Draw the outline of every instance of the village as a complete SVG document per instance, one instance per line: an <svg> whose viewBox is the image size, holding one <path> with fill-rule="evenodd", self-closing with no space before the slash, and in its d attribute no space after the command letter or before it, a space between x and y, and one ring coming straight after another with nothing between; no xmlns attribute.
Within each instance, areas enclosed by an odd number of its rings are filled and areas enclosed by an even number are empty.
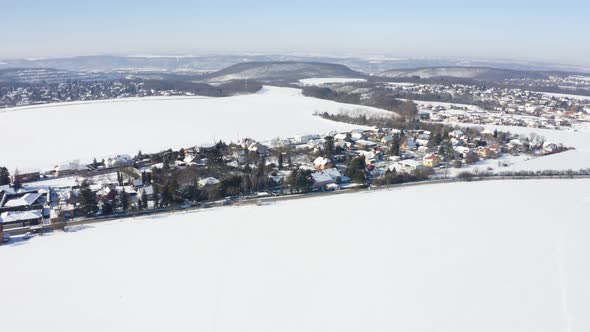
<svg viewBox="0 0 590 332"><path fill-rule="evenodd" d="M82 220L149 213L165 210L237 204L245 200L257 200L264 197L363 188L419 181L449 176L449 169L461 169L485 160L500 160L506 156L525 155L536 157L562 152L568 148L556 142L547 142L540 136L525 137L502 132L469 128L461 129L432 124L427 126L432 130L416 130L385 128L357 129L347 132L333 132L323 135L311 134L260 142L247 138L231 143L218 142L210 145L163 151L155 154L119 155L85 165L76 162L61 164L49 171L24 174L16 172L0 186L0 233L6 242L11 234L29 234L59 227L66 227L69 223Z"/></svg>
<svg viewBox="0 0 590 332"><path fill-rule="evenodd" d="M465 123L516 126L534 128L557 129L568 129L574 124L580 122L590 122L590 97L573 96L529 91L519 88L504 88L457 84L444 85L440 84L390 83L390 87L395 92L397 97L412 97L418 106L422 119L436 122L453 123ZM441 101L422 101L435 99Z"/></svg>

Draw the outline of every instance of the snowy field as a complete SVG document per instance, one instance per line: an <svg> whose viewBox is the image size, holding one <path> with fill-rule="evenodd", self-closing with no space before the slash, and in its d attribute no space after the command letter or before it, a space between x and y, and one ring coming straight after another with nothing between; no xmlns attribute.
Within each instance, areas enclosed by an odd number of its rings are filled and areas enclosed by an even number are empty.
<svg viewBox="0 0 590 332"><path fill-rule="evenodd" d="M309 79L305 79L299 80L300 84L306 86L304 85L311 86L320 85L332 83L341 83L362 82L366 82L366 79L356 78L311 78Z"/></svg>
<svg viewBox="0 0 590 332"><path fill-rule="evenodd" d="M590 101L590 96L578 95L569 94L551 93L544 93L546 92L542 93L542 94L547 96L559 98L565 98L575 100L586 101Z"/></svg>
<svg viewBox="0 0 590 332"><path fill-rule="evenodd" d="M28 331L96 332L103 331L322 331L328 331L549 332L590 332L590 241L590 180L535 180L445 184L290 201L263 206L231 207L97 224L73 233L56 233L0 248L2 294L0 301L2 331Z"/></svg>
<svg viewBox="0 0 590 332"><path fill-rule="evenodd" d="M567 147L573 147L573 150L546 156L534 158L528 158L524 156L509 157L502 160L510 165L507 167L499 167L497 160L489 160L478 163L467 168L463 168L452 171L455 173L465 170L473 170L478 169L482 171L491 168L497 171L511 171L530 170L534 171L551 170L573 170L586 169L590 168L590 125L577 125L573 130L556 130L532 128L512 126L500 126L488 125L478 126L486 129L503 131L528 136L532 133L542 136L548 142L562 143ZM463 126L470 126L465 124L456 124Z"/></svg>
<svg viewBox="0 0 590 332"><path fill-rule="evenodd" d="M329 121L312 115L316 112L338 113L342 111L387 115L391 116L390 112L373 108L304 97L299 89L267 87L257 94L222 98L194 97L128 99L70 104L56 104L12 109L0 113L4 143L2 149L3 162L11 171L18 167L21 172L31 170L46 170L60 163L75 160L91 163L92 159L121 154L136 154L140 149L144 152L158 152L164 149L185 147L211 143L218 140L235 141L239 138L249 137L261 140L311 133L324 134L332 130L349 130L358 127Z"/></svg>

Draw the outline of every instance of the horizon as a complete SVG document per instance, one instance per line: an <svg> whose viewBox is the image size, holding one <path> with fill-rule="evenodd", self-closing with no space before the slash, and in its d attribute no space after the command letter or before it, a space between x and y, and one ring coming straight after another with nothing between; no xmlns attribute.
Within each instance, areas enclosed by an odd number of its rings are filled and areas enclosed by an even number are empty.
<svg viewBox="0 0 590 332"><path fill-rule="evenodd" d="M335 5L328 1L299 1L288 4L279 4L266 0L243 2L228 0L212 3L171 0L164 6L149 2L130 1L122 3L109 0L94 4L82 4L67 0L39 4L29 0L6 4L12 14L0 23L0 28L11 32L0 37L3 48L2 59L53 58L98 55L132 56L137 55L236 54L310 54L391 56L408 59L453 58L524 61L590 67L590 37L581 31L590 31L590 23L586 18L590 12L590 5L579 1L566 1L569 6L542 1L497 2L493 4L473 4L463 0L455 0L441 4L431 0L410 3L371 1L360 4L342 0Z"/></svg>

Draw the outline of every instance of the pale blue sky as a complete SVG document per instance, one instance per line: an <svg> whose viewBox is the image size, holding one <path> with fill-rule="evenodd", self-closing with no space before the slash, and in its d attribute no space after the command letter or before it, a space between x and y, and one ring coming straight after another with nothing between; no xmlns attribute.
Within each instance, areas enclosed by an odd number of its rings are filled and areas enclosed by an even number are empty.
<svg viewBox="0 0 590 332"><path fill-rule="evenodd" d="M0 0L0 58L62 56L96 54L192 54L212 52L315 53L352 54L385 54L403 57L428 57L451 56L524 59L590 65L590 0L537 1L499 0L482 3L462 0L440 1L433 0L403 1L366 0L362 1L291 0L286 2L265 0L251 1L225 0L191 1L178 0L150 1L10 0Z"/></svg>

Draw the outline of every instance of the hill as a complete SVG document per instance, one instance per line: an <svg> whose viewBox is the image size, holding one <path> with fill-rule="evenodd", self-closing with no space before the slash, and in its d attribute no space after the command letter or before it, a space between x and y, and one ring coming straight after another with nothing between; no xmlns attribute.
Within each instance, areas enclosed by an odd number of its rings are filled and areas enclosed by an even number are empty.
<svg viewBox="0 0 590 332"><path fill-rule="evenodd" d="M225 82L233 80L241 80L246 79L267 82L296 82L302 79L322 77L323 78L335 77L342 78L357 78L365 76L343 65L327 63L313 62L252 62L240 63L205 76L205 79L210 82Z"/></svg>
<svg viewBox="0 0 590 332"><path fill-rule="evenodd" d="M444 77L449 77L480 80L493 81L501 81L509 79L541 79L546 77L550 74L548 72L532 71L524 71L501 69L486 67L429 67L425 68L405 69L396 69L383 72L377 75L381 77L398 78L404 78L417 77L425 79Z"/></svg>

